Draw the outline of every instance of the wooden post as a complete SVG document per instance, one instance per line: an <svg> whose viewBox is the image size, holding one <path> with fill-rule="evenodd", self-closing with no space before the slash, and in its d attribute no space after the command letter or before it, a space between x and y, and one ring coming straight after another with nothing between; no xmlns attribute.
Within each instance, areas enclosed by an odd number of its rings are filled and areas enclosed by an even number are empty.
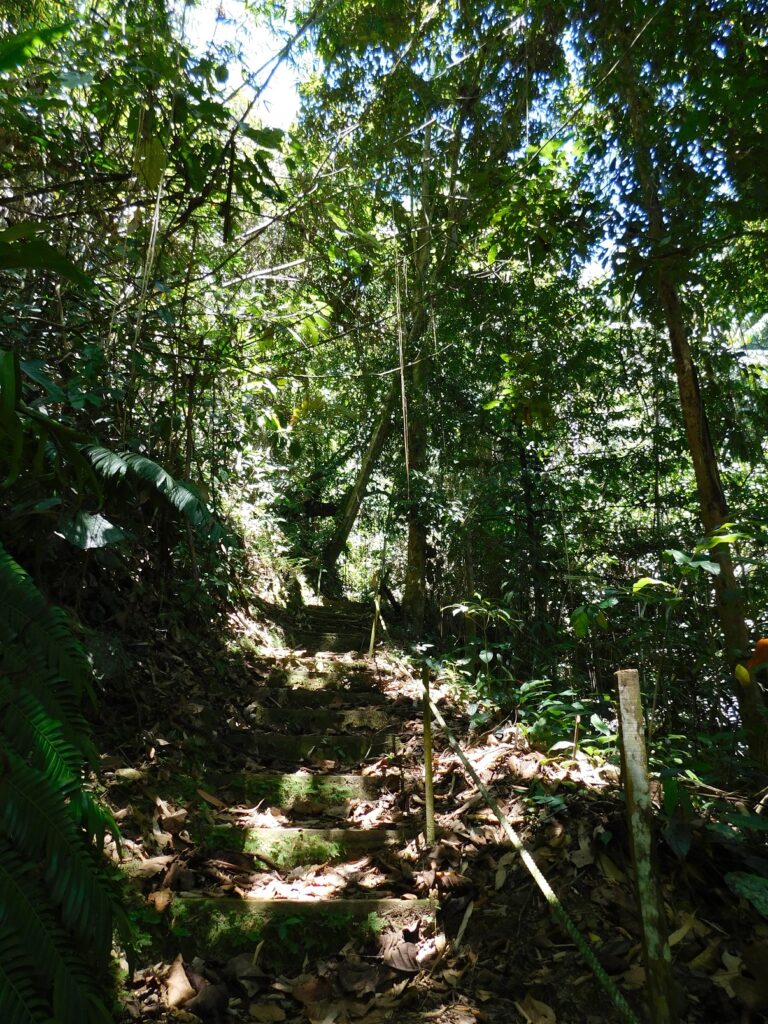
<svg viewBox="0 0 768 1024"><path fill-rule="evenodd" d="M422 668L423 702L423 737L424 759L425 811L426 820L425 824L426 840L429 845L434 844L436 837L434 810L433 766L432 723L432 715L429 686L429 667L425 664Z"/></svg>
<svg viewBox="0 0 768 1024"><path fill-rule="evenodd" d="M652 1024L674 1024L677 1019L670 953L667 940L662 897L655 868L653 838L653 817L649 788L644 721L640 695L639 674L635 669L617 671L619 700L622 768L631 849L642 928L642 938L649 1014Z"/></svg>

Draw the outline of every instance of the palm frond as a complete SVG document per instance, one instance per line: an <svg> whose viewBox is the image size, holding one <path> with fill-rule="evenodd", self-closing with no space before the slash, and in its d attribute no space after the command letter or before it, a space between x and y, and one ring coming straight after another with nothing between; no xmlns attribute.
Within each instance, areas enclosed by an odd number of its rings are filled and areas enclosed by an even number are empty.
<svg viewBox="0 0 768 1024"><path fill-rule="evenodd" d="M88 445L81 450L90 460L97 474L107 480L124 478L129 475L150 484L174 507L183 514L193 526L210 530L214 525L214 518L204 502L189 483L175 480L165 469L147 457L131 452L118 453L100 446Z"/></svg>

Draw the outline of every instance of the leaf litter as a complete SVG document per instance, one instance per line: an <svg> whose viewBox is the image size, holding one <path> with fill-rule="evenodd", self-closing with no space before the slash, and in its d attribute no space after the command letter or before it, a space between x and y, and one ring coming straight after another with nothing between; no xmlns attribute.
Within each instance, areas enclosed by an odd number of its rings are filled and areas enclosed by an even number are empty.
<svg viewBox="0 0 768 1024"><path fill-rule="evenodd" d="M179 661L151 720L146 707L141 740L103 758L100 779L123 832L122 858L113 839L106 844L153 918L146 928L161 934L173 896L179 892L247 898L316 899L359 893L414 898L434 897L440 908L435 929L403 926L354 942L332 957L302 956L293 976L276 971L265 943L222 962L200 947L168 958L145 956L123 988L123 1017L135 1021L365 1022L528 1022L532 1024L593 1024L614 1019L614 1012L562 932L454 754L437 740L435 780L439 841L429 849L420 835L397 847L339 862L324 858L286 870L262 855L209 842L210 829L295 825L373 829L423 820L423 800L419 784L420 733L413 703L420 695L417 683L397 655L379 657L375 665L354 657L327 654L320 658L284 652L250 663L249 673L225 680L220 699ZM557 760L531 749L514 729L501 740L492 732L467 740L468 726L455 711L450 722L476 770L528 845L602 963L632 1005L639 1008L645 980L617 768L582 756ZM250 725L240 709L266 697L269 674L298 671L366 683L388 698L395 724L409 737L404 747L365 764L360 776L382 783L378 795L354 796L329 805L311 796L296 800L290 812L261 801L238 803L209 783L210 753L217 773L278 770L281 762L263 763L249 754ZM687 999L680 1015L683 1022L740 1021L768 1010L768 922L725 881L727 873L768 873L756 847L712 832L703 821L693 823L687 854L663 843L658 849L676 978ZM338 772L341 760L309 754L302 769L311 779ZM343 706L344 686L331 692L328 707ZM162 944L151 939L146 948L157 954Z"/></svg>

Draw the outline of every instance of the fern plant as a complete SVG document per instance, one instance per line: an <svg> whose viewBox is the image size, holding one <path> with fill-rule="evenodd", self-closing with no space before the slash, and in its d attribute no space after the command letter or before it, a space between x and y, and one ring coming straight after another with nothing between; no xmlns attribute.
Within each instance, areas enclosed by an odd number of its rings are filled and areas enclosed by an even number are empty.
<svg viewBox="0 0 768 1024"><path fill-rule="evenodd" d="M111 817L96 801L86 786L85 773L96 758L80 708L81 702L90 692L90 662L68 626L64 612L50 605L18 563L0 545L0 1020L9 1024L36 1024L53 1020L60 1024L105 1024L113 1019L103 1000L103 982L106 977L115 925L127 932L113 873L102 853L105 831L118 832Z"/></svg>

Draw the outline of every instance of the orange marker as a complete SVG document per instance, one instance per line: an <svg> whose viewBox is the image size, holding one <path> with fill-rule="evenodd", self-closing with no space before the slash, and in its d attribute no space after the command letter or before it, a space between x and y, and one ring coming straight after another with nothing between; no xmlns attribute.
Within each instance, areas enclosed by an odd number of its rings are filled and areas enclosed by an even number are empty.
<svg viewBox="0 0 768 1024"><path fill-rule="evenodd" d="M754 653L750 659L746 664L747 669L751 671L768 661L768 639L763 638L757 641Z"/></svg>

